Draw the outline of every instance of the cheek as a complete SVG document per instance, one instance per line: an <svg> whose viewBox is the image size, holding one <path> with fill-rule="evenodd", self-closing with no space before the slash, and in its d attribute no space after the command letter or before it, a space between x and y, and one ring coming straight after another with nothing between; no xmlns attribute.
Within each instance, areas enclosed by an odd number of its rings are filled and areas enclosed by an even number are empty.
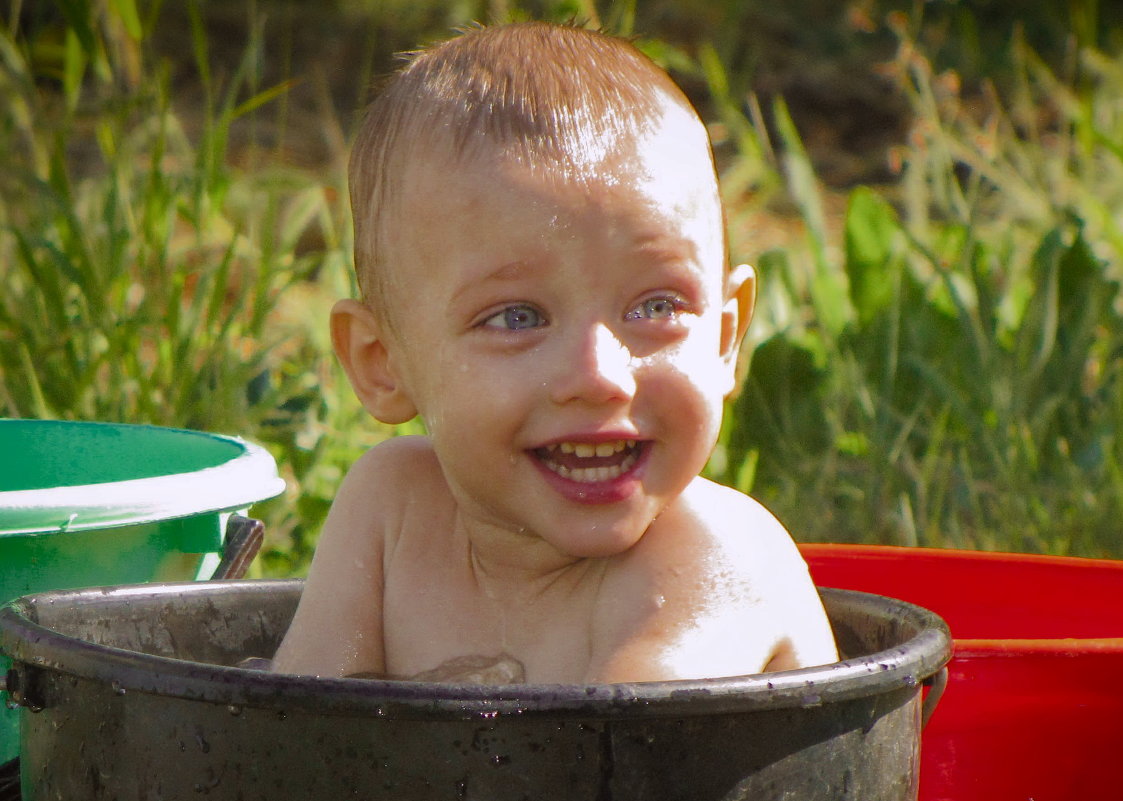
<svg viewBox="0 0 1123 801"><path fill-rule="evenodd" d="M669 413L679 415L683 422L690 421L696 425L705 424L712 415L715 408L720 409L722 400L721 393L714 390L719 379L718 366L713 358L692 358L690 352L681 352L681 358L668 359L646 371L646 391L651 402L668 408Z"/></svg>
<svg viewBox="0 0 1123 801"><path fill-rule="evenodd" d="M527 370L501 369L503 363L485 359L470 359L454 354L445 354L446 358L431 365L432 374L426 384L424 409L422 414L431 435L460 439L484 435L485 429L508 428L520 419L519 410L526 405L526 399L536 386L534 377Z"/></svg>
<svg viewBox="0 0 1123 801"><path fill-rule="evenodd" d="M683 374L703 387L711 386L714 380L719 378L720 367L723 362L721 355L721 324L720 317L716 315L708 315L703 319L694 321L688 335L673 347L655 357L664 360L668 368Z"/></svg>
<svg viewBox="0 0 1123 801"><path fill-rule="evenodd" d="M728 381L728 368L718 353L717 336L716 332L710 337L689 338L678 348L662 355L657 364L652 364L648 390L655 402L672 408L666 412L677 416L687 425L707 437L719 427Z"/></svg>

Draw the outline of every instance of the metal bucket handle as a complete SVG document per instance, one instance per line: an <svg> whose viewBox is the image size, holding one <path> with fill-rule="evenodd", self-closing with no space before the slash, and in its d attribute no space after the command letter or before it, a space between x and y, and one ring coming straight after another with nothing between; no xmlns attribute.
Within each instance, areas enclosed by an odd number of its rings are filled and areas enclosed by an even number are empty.
<svg viewBox="0 0 1123 801"><path fill-rule="evenodd" d="M231 514L228 521L221 560L210 580L240 579L244 577L250 564L257 554L263 542L264 534L264 525L262 521L236 514Z"/></svg>
<svg viewBox="0 0 1123 801"><path fill-rule="evenodd" d="M946 688L948 677L948 667L945 665L938 671L923 681L923 685L926 689L921 708L921 725L922 729L926 727L939 702Z"/></svg>

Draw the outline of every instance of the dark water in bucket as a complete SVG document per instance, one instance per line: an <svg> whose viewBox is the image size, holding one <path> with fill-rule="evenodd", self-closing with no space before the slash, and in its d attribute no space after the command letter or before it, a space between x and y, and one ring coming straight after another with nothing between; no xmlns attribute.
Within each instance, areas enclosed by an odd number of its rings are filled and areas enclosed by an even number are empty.
<svg viewBox="0 0 1123 801"><path fill-rule="evenodd" d="M272 654L295 608L301 583L256 581L47 593L24 599L0 611L0 646L17 666L22 725L23 790L25 799L302 799L455 799L518 800L739 799L860 799L870 801L916 799L923 682L940 670L950 655L950 638L941 620L923 609L882 597L825 589L825 603L847 661L820 668L719 680L602 685L510 685L505 687L279 676L230 667L246 656Z"/></svg>

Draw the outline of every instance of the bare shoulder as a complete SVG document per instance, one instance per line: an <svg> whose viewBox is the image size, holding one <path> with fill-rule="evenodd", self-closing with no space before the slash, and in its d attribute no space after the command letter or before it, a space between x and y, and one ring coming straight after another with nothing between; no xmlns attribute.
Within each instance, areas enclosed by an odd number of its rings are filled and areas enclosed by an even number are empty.
<svg viewBox="0 0 1123 801"><path fill-rule="evenodd" d="M734 675L828 663L837 659L833 639L820 599L797 547L783 525L760 503L743 494L703 479L696 479L672 506L665 511L619 567L613 579L617 597L613 608L631 618L624 625L634 631L646 631L646 660L666 678L694 678ZM639 637L621 650L639 653Z"/></svg>
<svg viewBox="0 0 1123 801"><path fill-rule="evenodd" d="M715 572L711 578L717 587L725 587L730 596L748 597L765 618L776 625L779 641L765 669L777 670L824 664L837 660L837 651L828 619L806 563L790 533L772 513L756 500L733 489L699 478L691 487L687 499L697 523L694 531L706 538Z"/></svg>
<svg viewBox="0 0 1123 801"><path fill-rule="evenodd" d="M430 441L426 436L402 436L389 439L370 449L353 464L340 490L347 490L349 486L358 482L365 484L370 481L377 481L379 485L395 491L417 486L417 481L440 476L440 469Z"/></svg>
<svg viewBox="0 0 1123 801"><path fill-rule="evenodd" d="M724 610L740 610L744 615L758 617L765 611L769 617L788 616L792 601L814 595L806 565L791 536L777 518L756 500L744 494L702 478L697 478L651 530L651 542L642 544L658 551L653 558L675 564L675 575L690 576L692 587L705 588L705 606Z"/></svg>
<svg viewBox="0 0 1123 801"><path fill-rule="evenodd" d="M341 484L324 524L294 620L274 660L277 671L323 675L342 675L365 671L383 671L382 600L387 556L416 508L432 508L415 502L418 497L437 497L436 485L442 479L430 445L425 437L405 437L388 440L365 453L350 469Z"/></svg>
<svg viewBox="0 0 1123 801"><path fill-rule="evenodd" d="M750 496L703 478L697 478L683 494L679 536L695 541L694 545L735 576L758 583L783 581L787 573L807 574L806 565L792 537L779 520L766 508Z"/></svg>
<svg viewBox="0 0 1123 801"><path fill-rule="evenodd" d="M764 669L779 670L830 663L837 660L838 656L831 627L805 561L790 533L774 515L756 500L732 489L700 479L692 488L691 502L703 517L699 530L708 532L714 553L734 585L746 587L768 620L775 624L778 637L775 649Z"/></svg>
<svg viewBox="0 0 1123 801"><path fill-rule="evenodd" d="M429 485L441 476L431 446L426 437L400 437L390 439L370 449L354 462L339 485L317 547L317 557L336 548L346 548L354 553L381 546L384 536L392 539L400 527L401 519L414 496L432 489Z"/></svg>

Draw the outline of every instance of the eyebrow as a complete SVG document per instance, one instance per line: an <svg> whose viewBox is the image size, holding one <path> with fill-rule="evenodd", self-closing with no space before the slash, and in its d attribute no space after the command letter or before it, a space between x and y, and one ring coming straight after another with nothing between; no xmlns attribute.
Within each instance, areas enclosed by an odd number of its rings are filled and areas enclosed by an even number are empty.
<svg viewBox="0 0 1123 801"><path fill-rule="evenodd" d="M525 277L528 273L535 272L534 267L528 262L524 260L517 260L502 265L483 276L479 279L479 283L492 281L501 282L517 281Z"/></svg>
<svg viewBox="0 0 1123 801"><path fill-rule="evenodd" d="M457 301L464 295L477 289L481 286L491 283L510 283L525 279L527 275L538 272L533 263L520 259L510 262L504 263L457 288L452 296L452 300Z"/></svg>
<svg viewBox="0 0 1123 801"><path fill-rule="evenodd" d="M690 264L686 272L693 274L701 271L698 249L690 239L659 233L640 235L632 241L631 248L634 252L664 263ZM512 283L523 280L529 276L543 271L543 265L537 260L516 259L502 264L458 288L452 296L454 300L483 285L491 283Z"/></svg>
<svg viewBox="0 0 1123 801"><path fill-rule="evenodd" d="M665 265L676 264L683 266L690 272L704 272L705 266L702 261L702 252L697 243L688 237L683 237L663 232L641 234L635 238L631 244L633 252L656 263Z"/></svg>
<svg viewBox="0 0 1123 801"><path fill-rule="evenodd" d="M698 249L692 241L688 239L663 235L639 238L634 245L636 251L659 259L696 261L699 255Z"/></svg>

